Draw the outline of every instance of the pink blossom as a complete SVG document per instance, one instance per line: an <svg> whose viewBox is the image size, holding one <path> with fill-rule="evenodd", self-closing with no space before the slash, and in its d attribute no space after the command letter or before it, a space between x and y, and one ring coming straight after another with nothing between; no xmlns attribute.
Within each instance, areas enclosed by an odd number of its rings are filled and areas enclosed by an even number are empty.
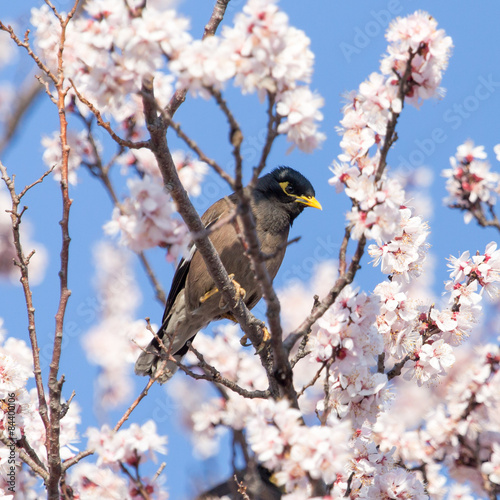
<svg viewBox="0 0 500 500"><path fill-rule="evenodd" d="M145 347L151 339L151 333L147 330L144 320L135 320L135 314L141 300L141 294L137 287L131 267L131 254L123 249L116 248L112 244L100 242L94 249L96 272L94 283L100 299L93 311L101 320L87 332L82 340L83 347L90 362L98 365L101 370L97 378L97 385L100 403L104 408L116 406L130 397L133 386L131 367L140 352L140 347Z"/></svg>
<svg viewBox="0 0 500 500"><path fill-rule="evenodd" d="M146 175L141 179L129 179L127 183L132 197L126 199L121 205L113 210L112 220L105 225L104 230L109 234L115 234L120 233L120 243L137 252L157 246L167 247L168 251L167 257L172 260L181 256L185 251L189 242L189 235L186 227L180 219L173 217L176 212L174 203L170 197L164 190L162 183L156 178Z"/></svg>
<svg viewBox="0 0 500 500"><path fill-rule="evenodd" d="M481 471L488 476L490 481L496 484L500 484L500 443L496 442L492 444L493 451L490 459L488 462L484 462L481 467Z"/></svg>
<svg viewBox="0 0 500 500"><path fill-rule="evenodd" d="M326 138L324 134L318 131L318 127L317 122L322 120L323 116L319 109L323 104L323 98L311 92L307 87L302 86L295 89L286 91L279 95L276 109L278 114L286 119L279 125L278 130L279 133L287 134L288 140L296 145L305 152L311 152L319 146Z"/></svg>
<svg viewBox="0 0 500 500"><path fill-rule="evenodd" d="M99 429L90 427L87 431L88 441L88 447L95 450L98 457L97 465L103 464L108 465L115 470L119 470L118 466L119 462L135 465L149 458L155 459L157 453L165 454L166 450L165 446L167 438L156 433L156 424L151 419L140 426L134 423L127 429L122 429L114 433L106 424Z"/></svg>

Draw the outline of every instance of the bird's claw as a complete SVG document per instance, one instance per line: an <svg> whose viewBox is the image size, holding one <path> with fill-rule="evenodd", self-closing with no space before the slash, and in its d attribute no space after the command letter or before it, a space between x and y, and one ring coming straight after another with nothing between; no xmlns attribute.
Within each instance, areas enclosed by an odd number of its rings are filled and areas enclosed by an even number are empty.
<svg viewBox="0 0 500 500"><path fill-rule="evenodd" d="M263 337L261 342L257 348L256 350L256 354L260 354L262 352L269 342L271 338L271 335L269 331L265 325L263 328Z"/></svg>
<svg viewBox="0 0 500 500"><path fill-rule="evenodd" d="M248 338L247 334L245 334L241 337L240 341L240 344L245 347L247 347L251 345L251 342L248 342Z"/></svg>
<svg viewBox="0 0 500 500"><path fill-rule="evenodd" d="M244 299L246 295L246 291L234 278L234 274L229 274L229 278L232 282L236 290L236 294L235 298L238 300L239 298ZM220 300L219 305L219 309L223 309L227 308L228 302L227 304L227 300L225 300L223 296Z"/></svg>
<svg viewBox="0 0 500 500"><path fill-rule="evenodd" d="M269 342L271 338L271 335L268 329L264 325L263 330L263 337L261 342L257 348L256 350L256 354L259 354L266 346ZM240 340L240 344L245 347L246 347L252 344L251 343L247 343L248 339L248 337L246 333Z"/></svg>

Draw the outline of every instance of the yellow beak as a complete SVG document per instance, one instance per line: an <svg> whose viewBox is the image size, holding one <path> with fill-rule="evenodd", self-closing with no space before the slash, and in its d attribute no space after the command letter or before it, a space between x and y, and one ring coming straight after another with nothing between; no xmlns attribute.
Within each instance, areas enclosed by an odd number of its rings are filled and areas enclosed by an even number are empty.
<svg viewBox="0 0 500 500"><path fill-rule="evenodd" d="M307 206L315 208L322 210L322 207L318 200L314 197L301 196L297 196L295 201L301 203L305 204Z"/></svg>

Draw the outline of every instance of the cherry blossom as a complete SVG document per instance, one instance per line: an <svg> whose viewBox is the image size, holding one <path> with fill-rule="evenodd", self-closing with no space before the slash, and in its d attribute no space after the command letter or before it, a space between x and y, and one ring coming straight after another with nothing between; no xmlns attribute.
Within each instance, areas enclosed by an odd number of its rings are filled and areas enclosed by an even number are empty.
<svg viewBox="0 0 500 500"><path fill-rule="evenodd" d="M489 461L482 464L481 470L484 474L488 475L490 481L496 484L500 484L500 442L494 442L493 445L493 452Z"/></svg>
<svg viewBox="0 0 500 500"><path fill-rule="evenodd" d="M424 11L418 11L413 14L402 18L396 18L390 25L385 38L390 42L388 53L381 63L381 71L391 79L395 71L400 77L405 73L409 52L414 55L411 64L410 80L411 84L411 93L407 95L406 100L410 103L417 106L424 100L435 96L439 96L442 92L439 87L442 77L442 73L446 69L453 44L451 37L446 36L443 29L437 29L437 21Z"/></svg>
<svg viewBox="0 0 500 500"><path fill-rule="evenodd" d="M427 223L417 216L412 216L411 208L401 207L399 211L400 217L399 226L392 239L388 241L378 238L384 243L380 245L370 245L368 251L374 259L374 266L380 263L382 272L389 274L396 280L403 280L408 282L411 276L419 276L421 272L423 262L425 258L428 245L426 240L429 233Z"/></svg>
<svg viewBox="0 0 500 500"><path fill-rule="evenodd" d="M140 426L134 423L128 429L122 429L117 432L112 431L109 427L105 425L100 429L91 427L87 430L88 444L89 448L94 449L98 457L97 461L97 465L105 464L118 471L120 462L133 466L138 464L142 461L150 459L156 459L156 453L166 454L166 450L165 446L167 438L156 433L156 425L153 420L149 420Z"/></svg>
<svg viewBox="0 0 500 500"><path fill-rule="evenodd" d="M315 149L323 142L326 137L323 133L317 131L318 127L317 121L322 120L323 116L319 109L323 104L323 98L314 94L306 87L299 87L283 93L277 105L277 113L287 119L278 126L278 133L286 133L289 141L295 144L304 152L311 152Z"/></svg>
<svg viewBox="0 0 500 500"><path fill-rule="evenodd" d="M301 488L307 480L306 474L310 474L314 478L320 478L329 483L336 479L337 475L343 472L344 462L347 457L348 449L349 426L347 422L328 427L316 426L299 428L301 415L298 410L288 407L288 402L284 400L276 403L270 399L248 424L248 439L250 445L263 465L277 471L275 476L278 485L282 485L290 492L297 487ZM283 460L284 455L289 459Z"/></svg>
<svg viewBox="0 0 500 500"><path fill-rule="evenodd" d="M68 164L68 183L72 185L77 185L77 169L85 162L91 164L95 163L95 156L93 148L88 139L86 131L82 131L78 133L69 129L67 136L67 143L70 149ZM62 154L60 138L58 132L54 132L51 137L47 136L43 137L41 143L45 150L43 154L43 160L48 168L54 168L53 176L56 181L61 181L61 170ZM103 149L100 143L96 139L95 144L98 153Z"/></svg>
<svg viewBox="0 0 500 500"><path fill-rule="evenodd" d="M131 367L140 352L140 346L144 347L149 343L151 335L147 330L144 320L136 320L134 316L141 299L131 267L131 255L123 249L117 248L110 244L102 242L95 246L94 257L96 268L95 286L99 293L99 300L87 304L84 311L92 317L100 317L100 322L88 330L82 340L83 346L89 359L101 368L97 381L100 405L104 408L115 407L130 397L133 385Z"/></svg>
<svg viewBox="0 0 500 500"><path fill-rule="evenodd" d="M106 224L104 228L107 233L112 235L120 233L120 243L137 252L157 246L168 248L167 258L171 260L181 257L186 250L189 242L189 237L186 226L181 220L173 217L176 211L174 202L164 190L162 182L157 178L146 175L141 179L129 179L127 183L132 197L126 199L120 206L114 208L111 221Z"/></svg>
<svg viewBox="0 0 500 500"><path fill-rule="evenodd" d="M450 206L464 210L464 221L468 224L483 202L487 206L494 206L496 199L496 194L500 189L500 175L490 170L490 164L486 161L487 155L483 146L476 146L469 140L457 148L456 156L450 158L451 169L444 169L441 174L447 179L446 186L449 195L444 201Z"/></svg>

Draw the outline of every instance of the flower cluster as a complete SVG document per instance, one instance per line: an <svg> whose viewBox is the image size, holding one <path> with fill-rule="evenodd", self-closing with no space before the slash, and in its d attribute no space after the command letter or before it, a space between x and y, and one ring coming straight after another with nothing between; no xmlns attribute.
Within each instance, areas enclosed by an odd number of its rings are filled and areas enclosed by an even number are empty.
<svg viewBox="0 0 500 500"><path fill-rule="evenodd" d="M111 221L106 224L104 228L109 235L120 234L120 243L136 252L159 246L167 249L167 260L172 261L181 257L186 250L190 240L187 228L181 219L176 216L176 207L170 195L164 190L163 181L155 158L152 152L148 150L132 150L121 158L121 163L128 166L134 165L141 174L142 178L130 178L127 182L131 196L126 198L124 202L114 208ZM208 170L206 163L192 159L182 151L175 151L172 155L182 183L188 193L195 197L201 194L201 182Z"/></svg>
<svg viewBox="0 0 500 500"><path fill-rule="evenodd" d="M310 152L321 144L326 137L318 129L318 123L323 117L319 110L323 104L323 99L314 93L305 85L297 85L298 82L309 83L312 73L314 57L309 48L310 40L302 31L290 26L287 15L278 9L275 0L249 0L242 12L236 15L233 27L224 27L221 36L214 36L188 44L170 64L170 68L178 77L178 85L208 98L212 89L220 90L226 81L234 78L236 85L242 88L244 93L258 92L261 99L267 94L275 95L277 112L284 120L277 129L279 133L287 134L288 140L306 152Z"/></svg>
<svg viewBox="0 0 500 500"><path fill-rule="evenodd" d="M437 22L425 12L417 12L412 15L396 19L391 25L386 35L389 42L388 53L381 61L381 73L372 73L368 79L360 85L358 92L352 92L348 95L340 130L343 136L341 143L343 152L339 157L340 161L358 165L359 171L363 171L365 157L374 144L380 149L387 131L387 125L394 114L398 114L402 111L403 100L412 104L436 95L443 71L446 67L452 45L451 38L444 36L444 30L436 30ZM407 64L411 61L412 68L409 76L402 82L405 75Z"/></svg>
<svg viewBox="0 0 500 500"><path fill-rule="evenodd" d="M384 171L387 142L393 140L392 135L387 137L389 123L393 125L403 106L403 101L415 104L436 94L451 48L451 38L444 36L443 30L437 30L435 21L427 13L417 12L409 17L396 19L389 28L387 38L389 42L388 53L381 61L381 73L374 73L354 91L348 94L339 131L342 135L340 162L334 161L332 170L335 176L329 181L339 191L344 189L354 205L347 216L354 240L363 237L376 240L377 246L371 247L371 252L382 265L383 272L407 278L412 274L418 274L426 249L425 239L428 233L426 223L419 217L414 216L405 205L405 191L395 179L389 179ZM406 75L406 66L412 64L410 74Z"/></svg>
<svg viewBox="0 0 500 500"><path fill-rule="evenodd" d="M92 317L100 316L100 322L91 328L83 338L83 346L90 361L102 368L96 381L100 404L104 408L113 407L125 401L130 397L133 386L130 369L140 353L140 346L145 347L151 338L143 320L136 320L134 315L141 299L131 267L131 254L108 243L98 243L93 251L96 268L95 286L99 293L99 302L90 302L84 311Z"/></svg>
<svg viewBox="0 0 500 500"><path fill-rule="evenodd" d="M144 76L153 74L156 80L155 93L161 104L166 104L172 95L172 76L168 78L160 71L164 65L164 56L172 57L192 39L187 31L189 22L171 9L161 10L149 6L140 10L128 6L118 0L94 0L85 4L86 14L71 22L67 29L65 47L65 75L73 80L77 89L102 112L110 114L119 122L132 118L143 124L141 101L138 93ZM57 50L61 27L47 5L37 9L32 9L32 24L36 27L35 38L37 48L53 72L57 67ZM82 113L87 113L82 106ZM163 28L169 26L168 31Z"/></svg>
<svg viewBox="0 0 500 500"><path fill-rule="evenodd" d="M284 400L277 402L269 400L260 406L255 416L248 421L248 442L259 460L266 468L274 471L274 477L277 484L284 487L287 492L297 490L308 493L309 478L322 480L327 484L333 483L344 471L344 467L349 457L350 453L348 442L350 435L350 426L348 422L339 423L328 426L315 426L305 427L301 421L302 415L300 411L290 407L288 401Z"/></svg>
<svg viewBox="0 0 500 500"><path fill-rule="evenodd" d="M319 109L323 104L323 99L310 91L307 85L311 79L314 56L309 48L310 40L303 32L289 25L288 16L277 8L276 0L249 0L242 12L235 16L234 27L225 26L221 35L211 36L201 40L193 40L188 31L189 21L172 10L149 4L145 7L129 8L118 0L93 0L85 4L86 15L77 18L68 26L65 47L66 77L71 78L79 92L103 112L110 115L119 122L131 121L138 124L144 123L139 92L143 77L151 74L154 78L155 95L161 106L165 106L173 93L175 76L177 86L208 97L231 79L246 93L258 92L261 98L269 94L278 105L277 111L282 118L279 133L285 134L293 144L308 152L319 146L326 136L318 130L318 122L323 119ZM55 72L60 29L58 22L47 6L32 10L32 23L36 29L36 45L49 67ZM168 58L171 75L164 72L164 58ZM83 115L88 112L77 101L77 105ZM75 96L72 90L68 97Z"/></svg>
<svg viewBox="0 0 500 500"><path fill-rule="evenodd" d="M77 170L84 162L91 165L95 163L96 157L101 151L102 147L97 139L94 139L95 150L90 142L86 131L81 131L79 134L72 130L68 130L67 137L67 143L70 149L68 161L68 183L72 185L77 185ZM56 181L61 181L62 152L60 136L58 132L54 132L51 136L44 136L41 141L42 146L45 148L42 159L48 168L54 168L53 175Z"/></svg>
<svg viewBox="0 0 500 500"><path fill-rule="evenodd" d="M439 86L441 82L443 72L447 66L450 53L453 45L451 37L445 35L444 29L437 29L437 21L427 13L422 11L418 11L413 14L403 18L397 18L390 25L385 38L390 42L388 53L381 62L381 72L388 77L394 86L398 84L393 78L395 72L400 78L407 72L408 55L411 54L411 68L407 81L410 89L406 96L405 101L418 106L424 100L437 95L441 92Z"/></svg>
<svg viewBox="0 0 500 500"><path fill-rule="evenodd" d="M411 405L413 414L410 418L401 411L384 415L375 426L374 438L382 451L396 449L396 459L406 466L424 471L427 482L427 490L431 497L439 500L445 498L447 474L459 482L467 482L479 498L487 497L486 491L492 491L492 485L498 484L498 454L500 439L499 427L500 403L498 388L500 381L500 354L498 345L490 344L479 348L471 348L461 355L460 368L444 379L438 394L424 396L432 402L427 405ZM465 498L465 493L473 494L465 485L451 489L464 492L464 496L447 496L446 498ZM403 391L412 389L403 387Z"/></svg>
<svg viewBox="0 0 500 500"><path fill-rule="evenodd" d="M323 413L323 419L350 418L356 426L361 426L366 419L373 421L387 397L387 377L380 373L373 373L372 368L377 364L377 357L384 349L382 337L374 326L377 309L376 304L369 297L346 285L336 301L318 321L317 331L311 337L311 362L318 363L323 367L329 366L328 381L329 389L324 398L318 402L317 410Z"/></svg>
<svg viewBox="0 0 500 500"><path fill-rule="evenodd" d="M421 480L413 473L402 467L397 467L394 458L395 447L382 452L374 441L371 431L367 427L363 427L357 432L357 436L353 441L354 457L348 467L354 475L351 484L352 497L361 499L390 498L413 499L423 500L428 498L424 491L424 487Z"/></svg>
<svg viewBox="0 0 500 500"><path fill-rule="evenodd" d="M120 233L120 244L124 245L136 252L140 252L149 248L160 246L168 249L167 258L173 260L183 255L189 242L189 234L186 226L179 218L175 218L176 210L174 202L164 189L161 181L157 178L146 175L141 179L129 179L127 183L131 196L118 206L113 209L112 220L104 226L105 232L111 235Z"/></svg>
<svg viewBox="0 0 500 500"><path fill-rule="evenodd" d="M88 448L94 449L97 456L97 464L81 462L70 470L69 483L82 499L101 498L120 498L134 500L144 497L138 490L137 481L132 479L132 474L128 481L118 473L121 467L129 466L135 469L135 477L141 482L144 489L151 496L163 500L168 499L168 494L162 486L162 481L152 481L139 475L138 466L150 458L156 461L156 453L166 454L166 437L157 434L155 422L149 420L141 426L133 424L127 429L114 432L108 426L104 426L100 429L92 428L87 429L88 443Z"/></svg>
<svg viewBox="0 0 500 500"><path fill-rule="evenodd" d="M2 328L3 321L0 317L0 431L8 440L10 436L8 430L13 407L15 423L15 439L19 439L24 435L40 458L46 465L47 459L47 452L45 446L45 428L39 413L39 402L37 393L35 389L28 391L27 386L28 379L33 376L33 359L31 350L23 340L10 337L4 340L4 332ZM61 421L60 443L61 449L61 457L67 459L73 456L78 450L73 445L79 440L76 428L80 421L80 410L77 402L72 402L69 406L69 410ZM0 469L7 464L8 455L2 452L6 445L0 444Z"/></svg>
<svg viewBox="0 0 500 500"><path fill-rule="evenodd" d="M500 253L495 242L487 245L484 253L471 257L467 251L458 257L451 257L449 265L451 281L446 282L445 287L449 294L448 304L443 308L426 305L420 301L409 297L405 283L396 280L380 283L373 292L380 299L380 312L377 318L378 331L383 335L386 353L390 354L397 362L407 359L405 378L415 377L420 385L445 374L456 360L451 347L459 345L471 330L475 321L481 311L482 291L491 296L496 296L500 272Z"/></svg>
<svg viewBox="0 0 500 500"><path fill-rule="evenodd" d="M88 448L95 450L97 457L97 465L105 465L110 467L114 470L119 470L119 463L135 466L150 459L156 460L156 453L166 454L166 446L167 438L156 433L156 424L152 419L140 426L134 423L127 429L121 430L115 432L105 424L101 429L93 428L87 429L88 444Z"/></svg>
<svg viewBox="0 0 500 500"><path fill-rule="evenodd" d="M399 210L400 224L392 239L386 242L370 245L368 249L369 254L374 258L374 266L380 263L382 272L389 275L397 281L402 280L409 282L411 277L419 277L428 247L426 240L429 233L427 223L423 222L420 216L412 216L412 210L403 206Z"/></svg>
<svg viewBox="0 0 500 500"><path fill-rule="evenodd" d="M450 158L451 169L443 169L442 174L447 180L445 185L449 195L444 202L454 208L458 208L465 211L464 218L465 223L469 223L478 212L482 212L482 203L491 208L496 203L496 194L500 192L500 174L490 171L490 164L486 161L487 155L483 146L475 146L472 140L468 140L457 148L455 156Z"/></svg>

